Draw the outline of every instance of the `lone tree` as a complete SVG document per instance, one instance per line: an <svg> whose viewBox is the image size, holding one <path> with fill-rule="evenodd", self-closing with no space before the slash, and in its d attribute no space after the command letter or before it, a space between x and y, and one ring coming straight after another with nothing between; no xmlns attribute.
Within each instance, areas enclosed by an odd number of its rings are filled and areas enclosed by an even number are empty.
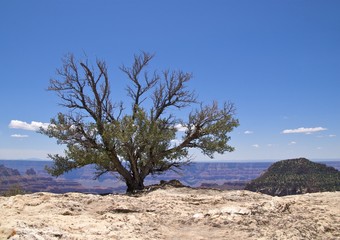
<svg viewBox="0 0 340 240"><path fill-rule="evenodd" d="M76 60L72 54L68 55L64 58L62 67L57 70L58 79L51 79L48 90L55 92L61 100L60 105L69 110L64 113L60 113L52 119L48 128L39 130L44 134L52 138L56 138L58 143L66 145L64 156L48 154L55 163L47 169L51 175L58 176L73 169L93 163L96 167L96 177L108 172L117 173L127 186L127 192L132 192L144 189L144 179L149 175L160 174L168 170L181 167L191 161L188 151L192 147L199 149L206 155L212 158L215 152L220 153L230 152L235 149L227 144L230 138L227 134L238 126L238 120L234 118L235 110L233 104L225 102L222 107L218 107L217 101L208 106L198 102L195 93L187 89L187 85L193 74L177 71L148 72L147 68L154 55L144 52L134 56L134 61L131 67L121 66L120 70L127 76L128 82L126 90L130 105L122 102L114 102L111 97L111 87L106 62L97 60L95 65L90 65L88 61ZM184 120L177 116L180 110L195 105L197 109L188 114L188 118ZM176 139L176 132L185 130L180 141Z"/></svg>

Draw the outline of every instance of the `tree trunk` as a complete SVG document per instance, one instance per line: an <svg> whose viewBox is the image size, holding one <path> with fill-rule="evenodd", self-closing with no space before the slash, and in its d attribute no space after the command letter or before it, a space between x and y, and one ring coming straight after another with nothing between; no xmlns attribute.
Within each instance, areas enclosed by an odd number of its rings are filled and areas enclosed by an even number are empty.
<svg viewBox="0 0 340 240"><path fill-rule="evenodd" d="M143 179L138 179L132 178L134 179L125 180L126 182L127 187L127 191L125 192L130 193L134 193L138 191L143 190L145 186L144 185L144 179L142 180Z"/></svg>

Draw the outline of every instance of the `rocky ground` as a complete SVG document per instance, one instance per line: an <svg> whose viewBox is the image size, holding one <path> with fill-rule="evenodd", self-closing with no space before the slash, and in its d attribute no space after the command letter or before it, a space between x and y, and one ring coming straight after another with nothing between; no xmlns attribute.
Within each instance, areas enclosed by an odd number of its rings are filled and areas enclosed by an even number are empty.
<svg viewBox="0 0 340 240"><path fill-rule="evenodd" d="M166 187L146 194L142 194L138 196L116 195L99 196L75 193L61 194L39 193L9 197L0 197L0 239L92 239L226 239L340 239L340 192L330 192L280 197L276 197L245 191L223 191L200 189Z"/></svg>

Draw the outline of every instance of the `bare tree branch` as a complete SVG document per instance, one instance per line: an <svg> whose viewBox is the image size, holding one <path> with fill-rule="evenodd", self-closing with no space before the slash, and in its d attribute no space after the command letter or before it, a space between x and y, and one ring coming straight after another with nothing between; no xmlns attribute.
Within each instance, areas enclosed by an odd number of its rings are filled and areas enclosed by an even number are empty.
<svg viewBox="0 0 340 240"><path fill-rule="evenodd" d="M190 104L197 103L196 97L194 92L186 90L185 84L192 78L192 74L181 72L183 71L174 72L164 71L163 74L164 79L164 83L160 83L154 92L152 97L153 103L153 111L155 112L154 119L156 120L160 118L160 117L165 111L168 107L184 108L190 105Z"/></svg>
<svg viewBox="0 0 340 240"><path fill-rule="evenodd" d="M144 71L144 77L142 81L140 75L147 66L154 56L154 55L144 52L139 56L135 55L133 64L131 68L123 65L120 69L129 77L127 78L133 82L133 87L128 85L126 90L128 94L133 100L133 112L135 115L137 108L146 98L142 99L141 98L145 93L155 86L155 84L159 81L159 77L155 71L151 78L147 71Z"/></svg>

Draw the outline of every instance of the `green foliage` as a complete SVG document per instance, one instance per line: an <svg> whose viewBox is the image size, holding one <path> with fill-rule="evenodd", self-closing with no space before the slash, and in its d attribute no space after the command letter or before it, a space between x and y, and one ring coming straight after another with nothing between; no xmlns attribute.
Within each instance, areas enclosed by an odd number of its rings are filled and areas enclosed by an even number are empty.
<svg viewBox="0 0 340 240"><path fill-rule="evenodd" d="M280 161L273 164L263 175L249 183L246 187L247 190L256 191L272 195L277 195L281 196L285 195L329 191L340 191L340 172L334 168L321 164L312 162L304 158L298 158L300 159L295 159Z"/></svg>
<svg viewBox="0 0 340 240"><path fill-rule="evenodd" d="M1 193L2 196L8 197L18 195L26 194L26 192L22 189L20 185L14 184L16 185L9 186L11 187L7 190Z"/></svg>

